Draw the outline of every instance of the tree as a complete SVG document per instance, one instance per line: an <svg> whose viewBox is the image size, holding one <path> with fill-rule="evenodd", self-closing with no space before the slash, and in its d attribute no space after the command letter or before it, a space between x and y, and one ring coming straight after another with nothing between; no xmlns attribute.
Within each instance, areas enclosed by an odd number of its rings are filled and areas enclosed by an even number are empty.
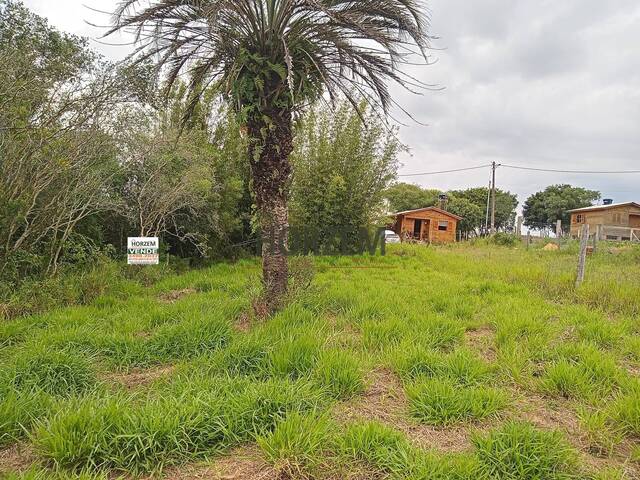
<svg viewBox="0 0 640 480"><path fill-rule="evenodd" d="M405 183L397 183L389 187L385 192L385 197L389 202L389 208L393 213L397 212L433 206L437 205L441 191L434 189L424 189L418 185Z"/></svg>
<svg viewBox="0 0 640 480"><path fill-rule="evenodd" d="M542 229L554 224L558 220L562 220L563 230L568 231L570 227L570 215L568 211L573 209L591 206L596 200L600 199L600 192L572 186L567 184L550 185L544 190L531 195L525 202L523 208L524 224L533 229Z"/></svg>
<svg viewBox="0 0 640 480"><path fill-rule="evenodd" d="M355 107L359 98L364 97L369 104L386 112L392 102L386 83L391 80L405 86L415 86L416 81L396 70L414 45L424 54L428 46L427 23L418 0L335 1L323 0L157 0L150 3L140 0L123 0L116 12L116 23L108 33L133 27L140 43L139 60L158 59L158 68L166 71L166 82L169 89L182 73L189 73L193 106L209 85L216 85L222 95L235 110L244 126L249 140L248 155L261 233L264 240L263 260L264 305L269 313L279 307L287 289L288 194L291 172L289 157L293 149L293 115L306 105L322 97L324 91L332 100L342 93Z"/></svg>
<svg viewBox="0 0 640 480"><path fill-rule="evenodd" d="M342 248L353 251L358 247L361 229L383 224L383 191L395 177L397 168L397 157L403 147L397 139L395 132L387 130L375 113L362 106L361 113L366 118L366 127L349 104L342 103L335 113L327 113L318 107L303 117L297 130L292 158L295 174L293 178L291 205L291 224L298 237L312 238L319 249L332 245L337 235Z"/></svg>
<svg viewBox="0 0 640 480"><path fill-rule="evenodd" d="M18 2L0 0L0 173L0 275L15 278L44 270L54 273L65 244L73 235L79 223L91 215L116 207L117 202L107 187L118 170L115 145L107 129L106 120L115 107L129 98L128 75L100 61L87 48L85 40L58 32L47 24L45 20L31 13Z"/></svg>
<svg viewBox="0 0 640 480"><path fill-rule="evenodd" d="M507 191L496 189L496 228L499 230L507 230L514 227L516 215L516 210L518 203L517 196ZM476 217L473 228L480 232L485 227L487 202L489 191L487 187L477 187L464 190L457 190L449 192L450 196L459 199L464 199L479 208L484 214L484 216Z"/></svg>
<svg viewBox="0 0 640 480"><path fill-rule="evenodd" d="M485 222L485 213L483 209L464 198L459 198L453 195L449 195L446 210L463 218L457 223L457 230L468 236L471 234L476 235L480 230L480 226Z"/></svg>

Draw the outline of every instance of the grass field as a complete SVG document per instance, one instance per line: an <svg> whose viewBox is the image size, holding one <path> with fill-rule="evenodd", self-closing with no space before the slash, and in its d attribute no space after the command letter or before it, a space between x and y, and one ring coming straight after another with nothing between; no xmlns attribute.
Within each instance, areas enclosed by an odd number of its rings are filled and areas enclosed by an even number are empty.
<svg viewBox="0 0 640 480"><path fill-rule="evenodd" d="M259 273L257 261L242 261L164 278L150 286L124 281L87 305L64 308L0 323L0 478L19 479L129 478L212 479L340 478L550 480L554 479L640 479L640 249L602 249L588 260L587 280L579 290L573 289L577 252L571 247L559 252L470 245L449 247L393 246L384 257L315 258L315 280L283 312L263 322L249 316Z"/></svg>

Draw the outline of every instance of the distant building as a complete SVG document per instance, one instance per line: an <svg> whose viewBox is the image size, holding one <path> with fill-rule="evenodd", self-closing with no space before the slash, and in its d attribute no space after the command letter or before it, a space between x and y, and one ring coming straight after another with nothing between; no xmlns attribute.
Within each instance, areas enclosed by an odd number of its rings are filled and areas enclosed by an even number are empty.
<svg viewBox="0 0 640 480"><path fill-rule="evenodd" d="M608 203L598 206L594 206L570 210L571 218L570 233L572 237L578 237L584 224L589 224L590 234L599 233L601 240L636 241L640 241L640 204L635 202L617 203Z"/></svg>
<svg viewBox="0 0 640 480"><path fill-rule="evenodd" d="M395 221L393 229L403 240L408 239L431 243L451 243L456 241L457 223L463 218L437 207L428 207L419 209L400 212L395 214Z"/></svg>

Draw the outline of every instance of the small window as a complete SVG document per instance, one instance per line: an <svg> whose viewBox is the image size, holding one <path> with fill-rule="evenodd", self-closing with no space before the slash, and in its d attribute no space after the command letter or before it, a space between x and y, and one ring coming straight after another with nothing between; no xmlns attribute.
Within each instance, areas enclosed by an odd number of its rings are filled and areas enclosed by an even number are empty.
<svg viewBox="0 0 640 480"><path fill-rule="evenodd" d="M449 222L447 221L439 221L438 226L438 230L441 231L447 231L448 229Z"/></svg>
<svg viewBox="0 0 640 480"><path fill-rule="evenodd" d="M576 223L583 223L584 221L584 215L580 214L579 214L577 215L576 216Z"/></svg>
<svg viewBox="0 0 640 480"><path fill-rule="evenodd" d="M614 213L613 216L613 223L618 224L622 223L621 222L621 213Z"/></svg>

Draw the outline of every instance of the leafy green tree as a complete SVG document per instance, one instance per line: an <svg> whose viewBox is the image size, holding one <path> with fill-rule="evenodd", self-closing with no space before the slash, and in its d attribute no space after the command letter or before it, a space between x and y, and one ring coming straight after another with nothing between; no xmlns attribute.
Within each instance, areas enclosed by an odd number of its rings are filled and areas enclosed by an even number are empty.
<svg viewBox="0 0 640 480"><path fill-rule="evenodd" d="M459 231L466 235L476 235L480 232L480 227L484 222L486 217L483 209L464 198L459 198L450 194L447 203L446 210L463 218L458 223L458 231Z"/></svg>
<svg viewBox="0 0 640 480"><path fill-rule="evenodd" d="M263 247L263 277L265 306L268 312L277 309L287 290L288 270L286 257L288 236L288 203L291 168L289 157L293 149L293 114L327 92L331 100L342 94L355 106L362 95L369 103L386 111L392 102L386 83L392 80L402 85L415 86L416 81L403 75L397 67L403 62L410 44L423 51L428 47L427 22L417 0L340 1L280 0L157 0L150 2L139 0L123 0L116 12L116 24L109 33L134 27L139 35L141 59L158 58L158 68L166 70L166 82L169 89L182 73L188 73L194 106L207 85L216 84L222 96L235 109L249 139L248 156L262 237L266 240Z"/></svg>
<svg viewBox="0 0 640 480"><path fill-rule="evenodd" d="M568 231L570 227L570 217L569 210L590 206L601 197L600 192L579 187L574 187L567 184L550 185L544 190L531 195L525 202L523 208L524 224L533 229L540 229L554 223L558 220L562 220L563 230Z"/></svg>
<svg viewBox="0 0 640 480"><path fill-rule="evenodd" d="M296 133L295 147L292 157L295 174L293 179L291 205L291 224L299 242L301 236L313 237L316 246L320 249L340 243L342 248L353 251L358 244L361 229L383 224L383 191L395 177L398 163L398 155L403 147L394 132L387 130L376 113L362 107L359 114L347 103L342 103L335 113L329 113L321 108L316 108L302 118ZM361 120L360 115L364 115L366 126Z"/></svg>
<svg viewBox="0 0 640 480"><path fill-rule="evenodd" d="M438 204L440 191L435 189L425 189L415 184L403 183L397 183L389 187L385 192L385 197L389 203L389 208L391 212L397 212L433 206Z"/></svg>
<svg viewBox="0 0 640 480"><path fill-rule="evenodd" d="M85 40L58 32L43 19L29 12L20 2L0 0L0 168L0 275L14 279L43 272L55 273L66 245L75 234L79 224L90 216L119 206L108 187L119 169L116 147L108 130L111 112L122 102L128 101L133 93L128 84L129 74L102 62L88 49Z"/></svg>
<svg viewBox="0 0 640 480"><path fill-rule="evenodd" d="M496 191L496 214L495 218L496 228L500 230L507 230L514 227L516 215L516 210L518 203L516 195L509 192L498 189ZM473 228L480 231L484 228L486 219L487 197L488 199L489 189L485 187L476 187L464 190L457 190L449 192L450 196L458 199L462 199L466 200L480 209L484 214L484 216L475 216Z"/></svg>

